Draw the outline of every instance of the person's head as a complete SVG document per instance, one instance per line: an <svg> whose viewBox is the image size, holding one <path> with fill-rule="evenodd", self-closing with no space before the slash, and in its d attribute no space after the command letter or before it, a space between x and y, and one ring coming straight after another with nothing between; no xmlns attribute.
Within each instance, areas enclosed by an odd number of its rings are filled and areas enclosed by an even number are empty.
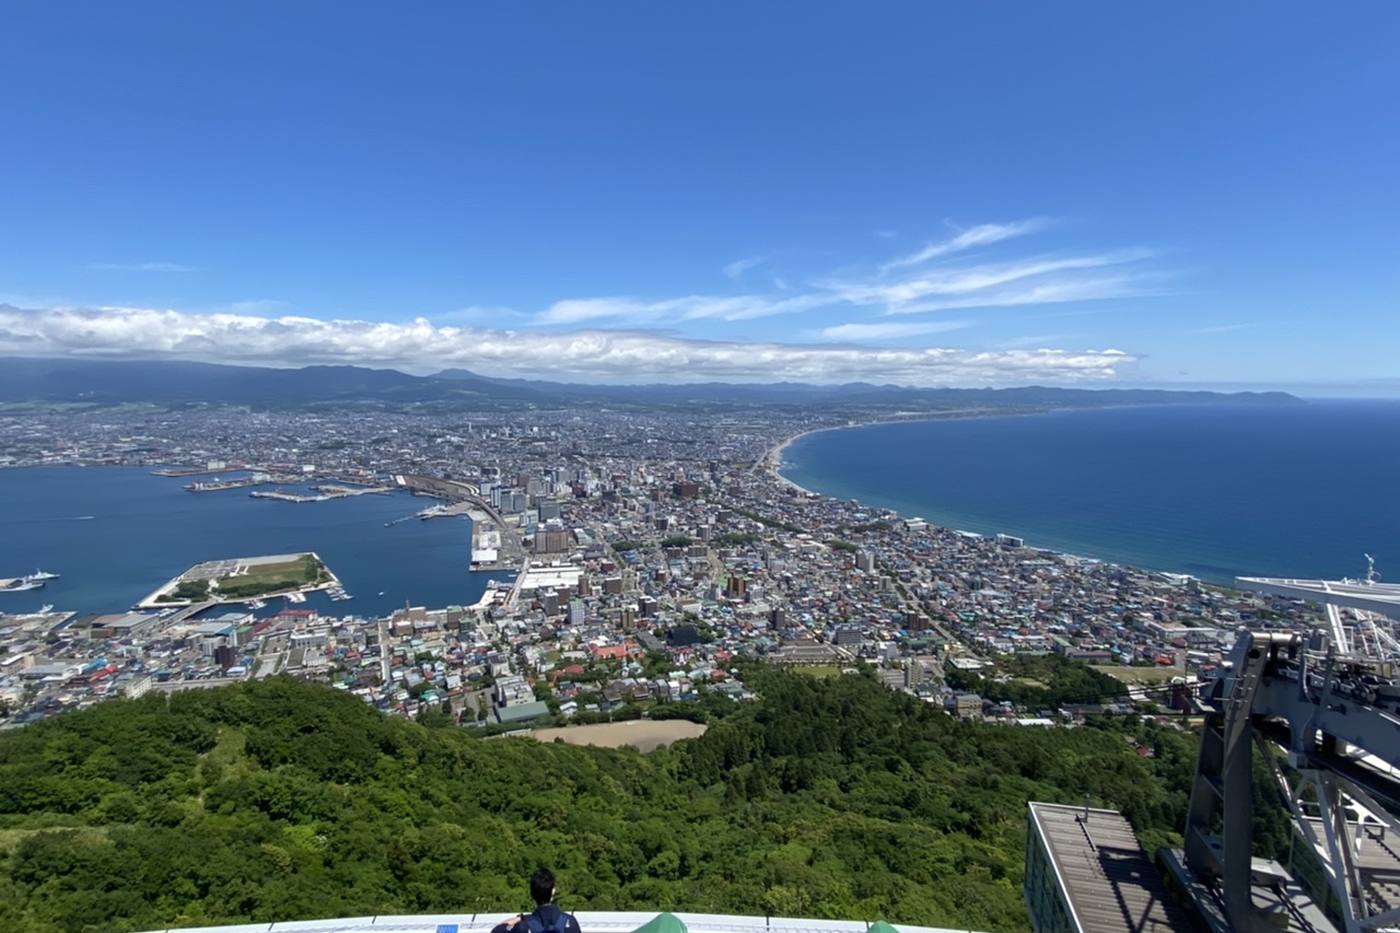
<svg viewBox="0 0 1400 933"><path fill-rule="evenodd" d="M543 905L551 902L554 897L556 882L554 874L548 868L539 868L530 878L530 885L531 895L536 905Z"/></svg>

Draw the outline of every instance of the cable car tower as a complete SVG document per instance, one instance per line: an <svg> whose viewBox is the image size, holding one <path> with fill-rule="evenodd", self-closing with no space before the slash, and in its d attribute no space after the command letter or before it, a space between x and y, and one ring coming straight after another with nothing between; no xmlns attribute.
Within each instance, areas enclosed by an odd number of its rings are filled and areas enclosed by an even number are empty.
<svg viewBox="0 0 1400 933"><path fill-rule="evenodd" d="M1381 583L1370 555L1365 579L1335 581L1237 577L1242 588L1323 604L1327 623L1309 634L1240 631L1228 661L1202 697L1205 722L1181 851L1165 856L1172 873L1214 931L1400 931L1400 741L1400 637L1400 585ZM1280 799L1290 813L1294 835L1290 868L1252 856L1253 752L1267 763Z"/></svg>

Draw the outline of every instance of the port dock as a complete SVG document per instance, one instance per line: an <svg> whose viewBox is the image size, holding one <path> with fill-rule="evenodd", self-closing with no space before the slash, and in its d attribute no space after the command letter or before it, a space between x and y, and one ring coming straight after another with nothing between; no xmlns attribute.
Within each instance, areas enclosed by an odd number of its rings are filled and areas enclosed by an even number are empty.
<svg viewBox="0 0 1400 933"><path fill-rule="evenodd" d="M300 503L309 502L320 502L372 494L385 494L395 491L393 487L353 487L337 485L313 485L313 494L300 494L277 491L256 491L249 493L250 497Z"/></svg>

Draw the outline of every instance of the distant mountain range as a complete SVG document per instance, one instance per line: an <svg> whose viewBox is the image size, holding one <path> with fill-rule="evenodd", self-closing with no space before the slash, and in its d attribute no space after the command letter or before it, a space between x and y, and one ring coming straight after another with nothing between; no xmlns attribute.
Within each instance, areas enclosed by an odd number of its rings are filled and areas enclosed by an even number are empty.
<svg viewBox="0 0 1400 933"><path fill-rule="evenodd" d="M959 408L1013 409L1178 403L1285 403L1299 401L1284 392L1228 393L1131 389L1079 389L1036 386L1000 389L921 388L861 383L818 385L795 383L740 384L712 383L627 385L599 385L486 377L463 369L450 369L428 376L355 366L314 366L286 369L173 361L119 361L64 359L0 358L0 402L117 404L150 403L168 406L234 405L265 409L298 409L347 405L428 410L511 410L599 405L615 408L728 409L777 406L889 412Z"/></svg>

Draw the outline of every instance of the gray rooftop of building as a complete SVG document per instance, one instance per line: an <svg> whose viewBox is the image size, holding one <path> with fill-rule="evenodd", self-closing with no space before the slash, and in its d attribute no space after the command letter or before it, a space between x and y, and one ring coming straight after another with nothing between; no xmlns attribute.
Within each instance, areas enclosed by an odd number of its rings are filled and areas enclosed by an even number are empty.
<svg viewBox="0 0 1400 933"><path fill-rule="evenodd" d="M1163 933L1191 928L1187 914L1168 897L1162 878L1143 851L1128 821L1116 811L1045 803L1031 802L1032 828L1042 840L1080 928L1084 933Z"/></svg>

